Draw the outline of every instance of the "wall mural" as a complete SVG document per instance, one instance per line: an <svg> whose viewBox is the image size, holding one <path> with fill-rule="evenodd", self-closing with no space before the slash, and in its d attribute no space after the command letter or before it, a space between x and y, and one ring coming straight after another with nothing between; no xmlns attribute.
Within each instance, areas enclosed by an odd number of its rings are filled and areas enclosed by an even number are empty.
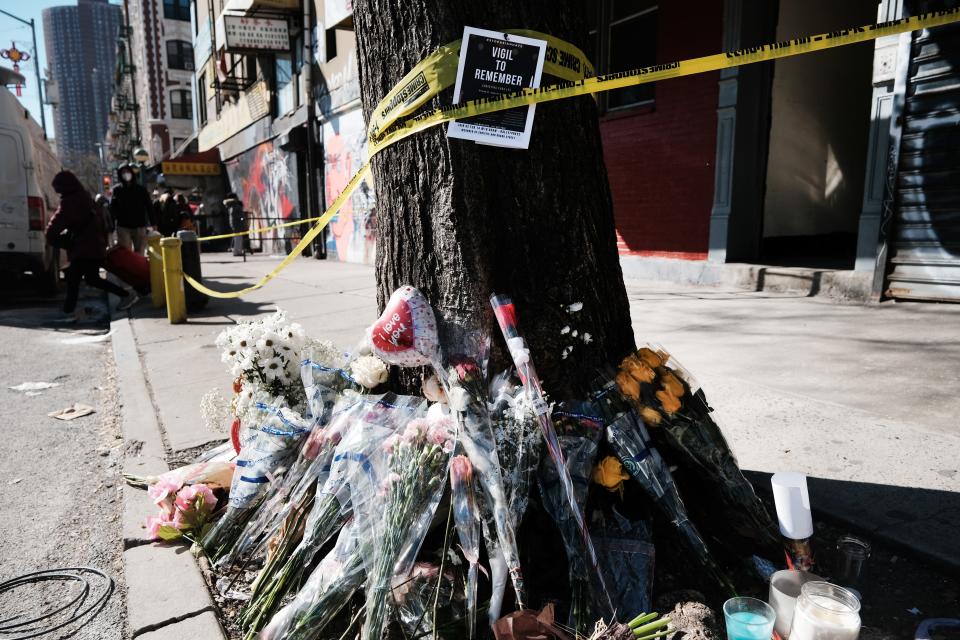
<svg viewBox="0 0 960 640"><path fill-rule="evenodd" d="M274 147L273 141L267 141L229 161L225 162L231 189L237 193L250 217L249 226L267 226L297 218L298 187L295 155ZM263 249L264 253L286 253L290 248L290 244L298 238L299 230L297 226L271 231L263 235ZM255 248L258 236L253 235L251 239Z"/></svg>
<svg viewBox="0 0 960 640"><path fill-rule="evenodd" d="M324 172L324 190L326 207L330 206L364 162L367 152L365 126L360 109L356 109L339 116L335 116L323 124ZM372 179L368 176L331 221L328 239L328 253L343 261L372 264L375 256L376 215Z"/></svg>

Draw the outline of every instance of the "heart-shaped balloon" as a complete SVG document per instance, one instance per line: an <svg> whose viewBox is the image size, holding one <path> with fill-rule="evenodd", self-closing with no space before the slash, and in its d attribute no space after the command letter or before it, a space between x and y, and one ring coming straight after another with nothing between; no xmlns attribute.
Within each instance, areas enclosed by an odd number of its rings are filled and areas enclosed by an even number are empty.
<svg viewBox="0 0 960 640"><path fill-rule="evenodd" d="M423 295L417 288L407 285L399 288L392 294L382 315L368 330L368 340L374 353L383 360L391 364L403 367L409 367L429 365L437 360L439 355L439 348L437 326L434 310Z"/></svg>

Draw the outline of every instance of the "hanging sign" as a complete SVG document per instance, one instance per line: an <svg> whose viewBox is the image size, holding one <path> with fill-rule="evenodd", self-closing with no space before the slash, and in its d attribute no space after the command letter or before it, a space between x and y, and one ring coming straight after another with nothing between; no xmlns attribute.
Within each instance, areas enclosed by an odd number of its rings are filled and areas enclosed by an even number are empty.
<svg viewBox="0 0 960 640"><path fill-rule="evenodd" d="M288 25L286 19L279 19L257 18L223 14L218 21L217 38L219 47L222 33L222 42L227 52L262 51L289 51L291 47Z"/></svg>
<svg viewBox="0 0 960 640"><path fill-rule="evenodd" d="M543 40L469 27L465 27L460 52L454 95L454 103L496 97L523 89L539 87L547 43ZM448 137L472 140L479 143L523 149L528 148L535 110L535 104L454 121L449 124Z"/></svg>

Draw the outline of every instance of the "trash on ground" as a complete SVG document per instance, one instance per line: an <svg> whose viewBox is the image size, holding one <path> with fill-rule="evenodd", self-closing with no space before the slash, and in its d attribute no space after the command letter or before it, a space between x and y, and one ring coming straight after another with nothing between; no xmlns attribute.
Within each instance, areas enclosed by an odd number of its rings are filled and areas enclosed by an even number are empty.
<svg viewBox="0 0 960 640"><path fill-rule="evenodd" d="M91 335L87 335L71 338L62 339L60 342L64 344L74 345L75 344L84 344L104 342L111 339L112 335L112 330L106 333Z"/></svg>
<svg viewBox="0 0 960 640"><path fill-rule="evenodd" d="M60 386L60 383L50 382L24 382L18 385L9 387L10 390L25 392L33 392L40 391Z"/></svg>
<svg viewBox="0 0 960 640"><path fill-rule="evenodd" d="M61 420L68 421L95 413L95 409L87 405L80 403L75 403L74 405L57 411L51 412L47 414L50 417L56 418Z"/></svg>

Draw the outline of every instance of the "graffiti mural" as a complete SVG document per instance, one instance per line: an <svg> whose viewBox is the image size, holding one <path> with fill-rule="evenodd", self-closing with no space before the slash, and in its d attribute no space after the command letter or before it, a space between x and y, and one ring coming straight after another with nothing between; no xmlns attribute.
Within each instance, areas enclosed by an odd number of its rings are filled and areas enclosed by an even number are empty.
<svg viewBox="0 0 960 640"><path fill-rule="evenodd" d="M324 172L324 189L326 205L330 206L364 162L367 153L365 128L361 111L357 109L332 118L323 124ZM376 214L372 179L368 176L331 222L328 244L328 254L346 262L373 263L375 255Z"/></svg>
<svg viewBox="0 0 960 640"><path fill-rule="evenodd" d="M229 161L225 162L231 189L237 193L250 217L250 226L268 226L299 217L298 203L298 187L295 155L274 146L273 141L267 141ZM299 232L295 226L268 232L262 236L264 253L286 253ZM259 236L254 235L251 239L255 246Z"/></svg>

